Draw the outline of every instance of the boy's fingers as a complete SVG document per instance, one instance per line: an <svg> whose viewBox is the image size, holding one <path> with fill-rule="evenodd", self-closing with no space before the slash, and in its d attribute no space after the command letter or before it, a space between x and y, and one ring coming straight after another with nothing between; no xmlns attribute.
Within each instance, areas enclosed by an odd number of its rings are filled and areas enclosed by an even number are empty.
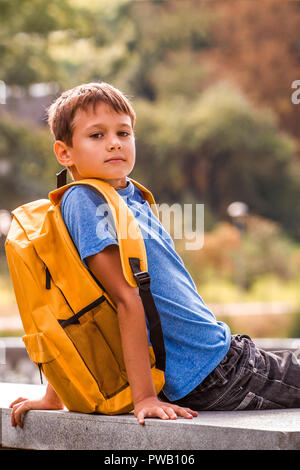
<svg viewBox="0 0 300 470"><path fill-rule="evenodd" d="M195 417L198 416L198 412L190 409L188 408L183 408L183 409L193 416Z"/></svg>
<svg viewBox="0 0 300 470"><path fill-rule="evenodd" d="M15 404L12 409L11 416L11 423L14 427L17 425L22 428L23 426L23 422L22 420L24 413L31 409L31 406L29 400L28 400L23 401L23 402Z"/></svg>
<svg viewBox="0 0 300 470"><path fill-rule="evenodd" d="M173 419L177 419L177 415L175 411L172 407L163 407L163 409L169 418Z"/></svg>
<svg viewBox="0 0 300 470"><path fill-rule="evenodd" d="M18 412L17 413L18 408L20 408L23 406L21 405L14 405L12 409L11 416L11 423L14 428L17 424L19 425L20 420Z"/></svg>
<svg viewBox="0 0 300 470"><path fill-rule="evenodd" d="M186 418L192 418L198 415L198 413L188 408L183 408L179 406L164 406L166 405L152 408L146 408L140 411L137 415L137 419L140 424L144 424L145 418L150 417L157 417L164 420L169 419L175 419L179 416Z"/></svg>
<svg viewBox="0 0 300 470"><path fill-rule="evenodd" d="M9 408L11 408L16 404L26 400L26 398L20 397L18 398L12 402L9 406Z"/></svg>
<svg viewBox="0 0 300 470"><path fill-rule="evenodd" d="M168 413L164 408L160 407L157 408L156 416L162 419L169 419L169 417L170 417ZM169 408L169 413L171 413L170 409Z"/></svg>
<svg viewBox="0 0 300 470"><path fill-rule="evenodd" d="M17 423L16 417L19 416L16 413L17 409L21 406L23 405L17 404L16 404L12 406L11 418L11 422L12 426L14 426L15 427Z"/></svg>
<svg viewBox="0 0 300 470"><path fill-rule="evenodd" d="M145 416L143 411L139 412L137 416L137 421L138 419L139 424L144 424L144 418Z"/></svg>
<svg viewBox="0 0 300 470"><path fill-rule="evenodd" d="M139 424L144 424L144 418L149 417L157 417L163 419L169 419L169 417L167 413L165 412L163 408L159 407L155 407L153 408L144 409L138 413L137 417Z"/></svg>
<svg viewBox="0 0 300 470"><path fill-rule="evenodd" d="M198 412L190 409L188 408L187 407L188 412L192 414L192 415L196 417L197 415L198 417Z"/></svg>
<svg viewBox="0 0 300 470"><path fill-rule="evenodd" d="M188 408L182 408L184 407L174 405L172 408L175 412L179 416L186 418L192 418L197 416L198 414L198 413Z"/></svg>
<svg viewBox="0 0 300 470"><path fill-rule="evenodd" d="M189 419L193 418L193 415L189 412L187 410L183 410L182 415L184 418L188 418Z"/></svg>

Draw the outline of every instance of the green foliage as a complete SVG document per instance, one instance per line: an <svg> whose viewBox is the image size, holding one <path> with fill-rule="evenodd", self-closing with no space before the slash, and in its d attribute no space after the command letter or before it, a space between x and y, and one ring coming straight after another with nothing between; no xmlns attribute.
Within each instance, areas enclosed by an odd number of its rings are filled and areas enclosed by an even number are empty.
<svg viewBox="0 0 300 470"><path fill-rule="evenodd" d="M206 10L195 8L192 17L188 2L170 4L169 2L137 2L129 0L90 1L76 0L56 0L49 2L45 0L0 0L2 14L0 20L0 53L2 72L1 79L11 85L28 86L33 83L44 81L56 81L64 88L83 82L94 80L105 80L127 90L129 94L144 96L151 99L159 95L169 95L179 90L191 94L204 73L196 67L192 67L192 74L187 74L195 60L195 54L201 49L209 46L211 39L209 29L214 17ZM192 78L194 86L187 84Z"/></svg>
<svg viewBox="0 0 300 470"><path fill-rule="evenodd" d="M69 28L74 20L74 16L68 2L56 0L49 2L42 0L22 0L22 2L15 0L0 0L0 6L2 13L0 19L0 47L1 69L1 79L11 85L20 85L27 86L35 82L48 81L52 81L58 78L56 66L56 62L49 53L48 48L48 38L51 32L64 28Z"/></svg>
<svg viewBox="0 0 300 470"><path fill-rule="evenodd" d="M128 0L85 1L81 0L30 1L0 0L3 14L0 20L0 54L2 69L2 79L11 85L21 85L26 87L35 82L54 81L63 89L91 80L104 80L112 82L132 98L137 112L137 165L132 175L152 188L158 199L167 202L201 202L206 204L213 219L225 219L228 204L234 200L244 200L253 212L278 221L293 237L300 238L299 226L300 209L290 202L298 199L300 191L300 164L294 159L295 147L293 140L282 134L275 117L270 111L258 110L248 102L245 96L230 83L214 81L211 86L207 86L209 69L201 59L200 52L209 50L213 45L212 28L219 20L213 9L194 3L192 16L190 2L135 2ZM17 161L22 162L16 173L29 172L32 176L44 173L44 157L41 158L41 169L37 169L38 161L33 157L20 156L18 147L30 148L28 141L18 144L15 139L16 151L5 139L0 152L18 153ZM24 132L15 132L19 140L24 138ZM15 188L11 192L19 193L19 189Z"/></svg>
<svg viewBox="0 0 300 470"><path fill-rule="evenodd" d="M231 296L236 302L239 298L245 301L252 301L261 299L265 301L277 300L300 302L299 290L300 272L300 249L281 229L279 225L272 221L256 216L248 215L245 221L246 227L245 234L242 236L239 230L231 224L222 222L218 224L209 232L205 232L203 248L197 251L186 251L185 246L185 240L176 240L176 249L184 261L196 284L200 287L206 286L210 295L218 296L220 282L221 284L221 292L225 292L224 299ZM230 290L235 285L235 292Z"/></svg>
<svg viewBox="0 0 300 470"><path fill-rule="evenodd" d="M239 302L244 302L244 292L237 286L231 282L227 280L218 278L214 278L214 279L208 282L202 283L198 286L198 291L205 303L212 304L219 304Z"/></svg>
<svg viewBox="0 0 300 470"><path fill-rule="evenodd" d="M132 177L140 181L152 190L158 203L205 203L205 246L201 253L185 252L182 241L177 241L176 246L205 300L211 302L278 300L298 300L299 248L289 238L300 240L300 208L297 203L300 195L300 164L296 157L297 143L282 131L278 117L269 109L259 109L231 82L219 79L212 74L209 61L204 60L216 45L213 32L223 18L209 2L174 1L92 0L0 0L0 41L1 79L12 87L21 87L27 94L31 84L42 82L56 82L60 91L87 81L109 81L131 98L137 113L136 137L137 161ZM52 139L46 127L38 128L20 121L7 113L0 113L0 164L8 165L8 172L0 174L0 208L13 209L18 205L47 195L55 185L55 173L59 168L52 150ZM235 199L247 203L251 214L249 218L245 237L241 240L234 228L220 227L220 222L228 220L227 207ZM232 51L226 42L219 51ZM284 111L287 103L278 95ZM233 34L234 45L242 38ZM242 271L244 291L238 278ZM232 16L232 25L239 20ZM261 86L255 79L254 88ZM262 18L267 24L269 17Z"/></svg>
<svg viewBox="0 0 300 470"><path fill-rule="evenodd" d="M23 123L19 123L8 116L2 115L0 122L0 159L8 164L8 171L4 174L0 174L0 193L1 207L10 210L14 209L16 206L41 197L47 197L49 191L55 188L55 173L59 167L52 148L52 140L47 129L41 129L33 128Z"/></svg>
<svg viewBox="0 0 300 470"><path fill-rule="evenodd" d="M243 241L239 256L243 258L243 263L245 271L246 283L249 286L255 283L256 279L269 274L276 276L284 281L289 281L296 278L299 273L299 248L295 247L293 243L282 231L280 226L275 222L257 217L250 216L247 221L246 234Z"/></svg>
<svg viewBox="0 0 300 470"><path fill-rule="evenodd" d="M0 337L4 337L2 338L9 337L22 337L24 335L24 331L23 329L19 330L20 329L16 330L1 330L0 333Z"/></svg>
<svg viewBox="0 0 300 470"><path fill-rule="evenodd" d="M256 276L256 281L252 284L250 289L244 293L244 301L251 302L288 302L300 305L299 278L289 280L281 279L278 275L272 273Z"/></svg>
<svg viewBox="0 0 300 470"><path fill-rule="evenodd" d="M298 310L298 311L294 313L290 327L287 333L287 337L294 338L300 338L300 310Z"/></svg>
<svg viewBox="0 0 300 470"><path fill-rule="evenodd" d="M134 96L142 96L149 100L154 101L166 98L171 99L177 94L191 96L201 88L205 74L205 70L201 65L198 54L202 50L210 47L212 40L210 28L214 21L215 17L204 5L193 4L193 14L191 15L191 2L172 2L166 1L159 4L155 2L130 2L126 10L126 15L131 18L134 29L134 35L129 44L130 53L127 58L129 62L127 69L131 75L127 77L127 85ZM133 55L135 67L130 66Z"/></svg>
<svg viewBox="0 0 300 470"><path fill-rule="evenodd" d="M47 81L57 81L63 88L94 79L107 79L108 75L118 72L118 64L124 53L123 42L126 38L128 27L125 23L119 29L120 10L127 2L117 0L96 2L92 1L86 2L79 0L56 0L49 2L42 0L0 0L0 6L2 13L0 20L0 39L1 79L10 85L28 86L33 83Z"/></svg>
<svg viewBox="0 0 300 470"><path fill-rule="evenodd" d="M2 79L11 85L28 86L33 83L43 81L57 81L62 89L85 81L96 80L107 80L118 86L132 98L138 117L136 129L137 163L132 175L151 188L159 202L204 202L212 225L219 220L227 218L226 208L233 200L242 200L249 205L251 212L279 222L290 235L299 238L299 207L293 202L299 199L300 185L300 165L294 160L295 145L292 139L282 134L275 115L269 110L260 110L254 107L241 92L228 82L215 82L207 87L207 67L200 60L199 51L209 50L213 45L212 26L219 20L211 9L193 4L193 15L189 2L133 2L129 0L106 0L101 1L67 0L48 2L44 0L0 0L2 15L0 21L0 53L2 68ZM50 138L44 130L33 129L3 115L0 124L0 159L9 159L11 167L9 175L1 178L1 201L9 208L43 194L53 186L53 176L58 167L52 152ZM248 240L244 247L249 261L249 279L264 273L263 264L252 265L266 249L263 240ZM285 242L272 240L270 250L277 253L276 259L284 258ZM269 259L275 258L271 252Z"/></svg>
<svg viewBox="0 0 300 470"><path fill-rule="evenodd" d="M293 236L300 236L298 224L299 210L291 201L297 199L300 189L298 176L299 166L294 160L295 144L291 138L281 133L274 115L270 111L258 110L251 105L242 94L227 82L213 85L201 93L195 93L193 101L179 95L171 101L162 99L153 103L145 100L135 100L138 119L136 127L137 143L137 173L142 174L143 169L147 167L147 173L144 177L144 181L152 186L154 192L171 201L193 199L207 204L217 218L227 218L227 207L232 201L239 200L245 201L253 212L280 221Z"/></svg>

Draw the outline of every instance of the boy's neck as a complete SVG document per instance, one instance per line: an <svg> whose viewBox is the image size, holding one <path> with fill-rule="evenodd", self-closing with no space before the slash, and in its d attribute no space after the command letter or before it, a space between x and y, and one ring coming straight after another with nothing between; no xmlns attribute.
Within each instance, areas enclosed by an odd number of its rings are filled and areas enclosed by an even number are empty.
<svg viewBox="0 0 300 470"><path fill-rule="evenodd" d="M106 181L112 186L113 186L115 190L119 190L123 189L127 187L127 181L126 177L123 178L115 180L104 180Z"/></svg>
<svg viewBox="0 0 300 470"><path fill-rule="evenodd" d="M110 184L115 190L119 190L124 189L127 187L127 180L126 175L125 177L118 179L109 179L111 180L103 179L102 180ZM76 177L75 176L74 181L78 181L82 179L84 179L80 177ZM99 178L97 179L102 179L100 178Z"/></svg>

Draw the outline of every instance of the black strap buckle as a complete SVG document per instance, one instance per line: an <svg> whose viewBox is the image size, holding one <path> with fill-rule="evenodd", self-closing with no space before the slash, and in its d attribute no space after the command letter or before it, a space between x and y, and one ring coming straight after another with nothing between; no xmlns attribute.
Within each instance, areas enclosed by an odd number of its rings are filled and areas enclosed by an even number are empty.
<svg viewBox="0 0 300 470"><path fill-rule="evenodd" d="M150 287L150 283L151 279L149 273L145 271L141 271L143 272L134 273L133 275L137 282L139 288L145 288Z"/></svg>

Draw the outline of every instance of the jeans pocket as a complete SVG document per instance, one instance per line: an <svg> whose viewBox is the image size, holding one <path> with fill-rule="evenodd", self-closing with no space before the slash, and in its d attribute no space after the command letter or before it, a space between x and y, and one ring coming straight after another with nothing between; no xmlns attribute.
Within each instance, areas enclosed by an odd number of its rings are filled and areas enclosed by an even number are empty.
<svg viewBox="0 0 300 470"><path fill-rule="evenodd" d="M277 403L276 403L258 395L252 392L248 392L247 394L241 402L234 410L234 411L245 410L255 410L276 409L282 409L285 407Z"/></svg>

